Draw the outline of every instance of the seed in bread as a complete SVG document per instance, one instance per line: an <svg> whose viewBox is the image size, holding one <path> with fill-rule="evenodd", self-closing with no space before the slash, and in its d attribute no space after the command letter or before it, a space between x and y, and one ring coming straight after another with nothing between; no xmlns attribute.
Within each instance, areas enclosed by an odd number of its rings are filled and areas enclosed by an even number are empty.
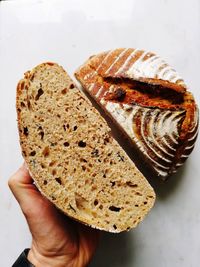
<svg viewBox="0 0 200 267"><path fill-rule="evenodd" d="M147 181L127 155L112 136L109 128L106 122L81 91L78 90L63 68L54 63L44 63L25 73L25 77L19 83L17 89L17 103L18 123L22 152L34 181L41 192L63 212L74 219L98 229L113 232L120 232L135 227L144 217L154 204L155 195L153 190Z"/></svg>

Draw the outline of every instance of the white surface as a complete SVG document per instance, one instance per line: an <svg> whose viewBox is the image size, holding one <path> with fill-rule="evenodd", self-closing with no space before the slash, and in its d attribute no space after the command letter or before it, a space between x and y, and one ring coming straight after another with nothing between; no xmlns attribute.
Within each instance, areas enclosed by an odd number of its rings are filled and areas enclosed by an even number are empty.
<svg viewBox="0 0 200 267"><path fill-rule="evenodd" d="M7 187L7 180L9 176L22 162L16 125L15 102L15 90L17 82L23 75L25 71L44 61L53 61L57 62L67 69L70 74L91 55L97 52L119 47L136 47L154 51L165 58L185 79L195 96L198 103L200 103L199 78L200 60L200 0L142 0L138 1L128 0L119 1L115 0L93 0L41 1L18 1L0 2L0 88L1 92L0 103L0 232L0 247L1 261L0 266L5 267L10 266L24 248L30 245L30 237L27 226L19 208ZM200 267L199 259L200 243L200 196L199 192L200 184L200 169L199 165L200 147L198 139L195 148L187 163L168 183L161 185L155 183L155 189L158 195L155 207L142 224L136 229L128 233L116 235L104 234L99 249L90 267L133 267L181 267Z"/></svg>

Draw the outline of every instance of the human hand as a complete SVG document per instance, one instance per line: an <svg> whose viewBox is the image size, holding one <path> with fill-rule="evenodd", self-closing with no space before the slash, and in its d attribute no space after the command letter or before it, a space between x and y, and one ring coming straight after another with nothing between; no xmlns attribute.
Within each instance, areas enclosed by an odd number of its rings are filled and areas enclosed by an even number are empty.
<svg viewBox="0 0 200 267"><path fill-rule="evenodd" d="M41 195L34 184L32 179L25 165L25 163L8 181L9 186L20 206L26 218L32 237L32 244L28 256L28 260L37 267L80 267L87 266L93 255L97 246L99 237L99 231L90 228L71 220L63 214L58 211L51 202Z"/></svg>

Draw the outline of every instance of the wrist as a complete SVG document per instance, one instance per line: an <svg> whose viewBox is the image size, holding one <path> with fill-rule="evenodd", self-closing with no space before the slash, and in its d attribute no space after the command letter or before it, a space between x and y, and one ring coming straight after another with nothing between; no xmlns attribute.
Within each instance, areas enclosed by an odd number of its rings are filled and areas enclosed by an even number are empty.
<svg viewBox="0 0 200 267"><path fill-rule="evenodd" d="M29 261L36 267L67 267L65 266L72 267L78 267L74 262L74 260L69 258L65 255L44 255L40 253L33 247L29 250L27 257L28 261Z"/></svg>

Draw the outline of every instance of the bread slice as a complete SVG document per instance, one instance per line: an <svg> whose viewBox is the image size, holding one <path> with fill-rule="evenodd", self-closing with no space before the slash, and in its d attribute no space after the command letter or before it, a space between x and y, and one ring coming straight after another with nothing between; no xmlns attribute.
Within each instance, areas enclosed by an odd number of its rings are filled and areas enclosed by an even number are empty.
<svg viewBox="0 0 200 267"><path fill-rule="evenodd" d="M193 150L198 131L198 109L193 96L187 89L187 87L183 80L172 67L161 58L153 53L131 48L121 48L101 53L92 57L76 71L75 75L83 87L121 128L131 141L134 153L136 150L141 159L138 165L144 173L147 168L149 176L157 176L164 180L178 169L185 161Z"/></svg>
<svg viewBox="0 0 200 267"><path fill-rule="evenodd" d="M40 191L63 212L72 218L92 227L112 232L120 232L135 227L144 217L153 206L155 199L155 194L152 188L134 164L112 136L110 129L106 122L81 91L78 90L63 68L54 63L44 63L25 73L25 77L18 83L17 92L17 104L18 124L21 146L23 155L34 180Z"/></svg>

